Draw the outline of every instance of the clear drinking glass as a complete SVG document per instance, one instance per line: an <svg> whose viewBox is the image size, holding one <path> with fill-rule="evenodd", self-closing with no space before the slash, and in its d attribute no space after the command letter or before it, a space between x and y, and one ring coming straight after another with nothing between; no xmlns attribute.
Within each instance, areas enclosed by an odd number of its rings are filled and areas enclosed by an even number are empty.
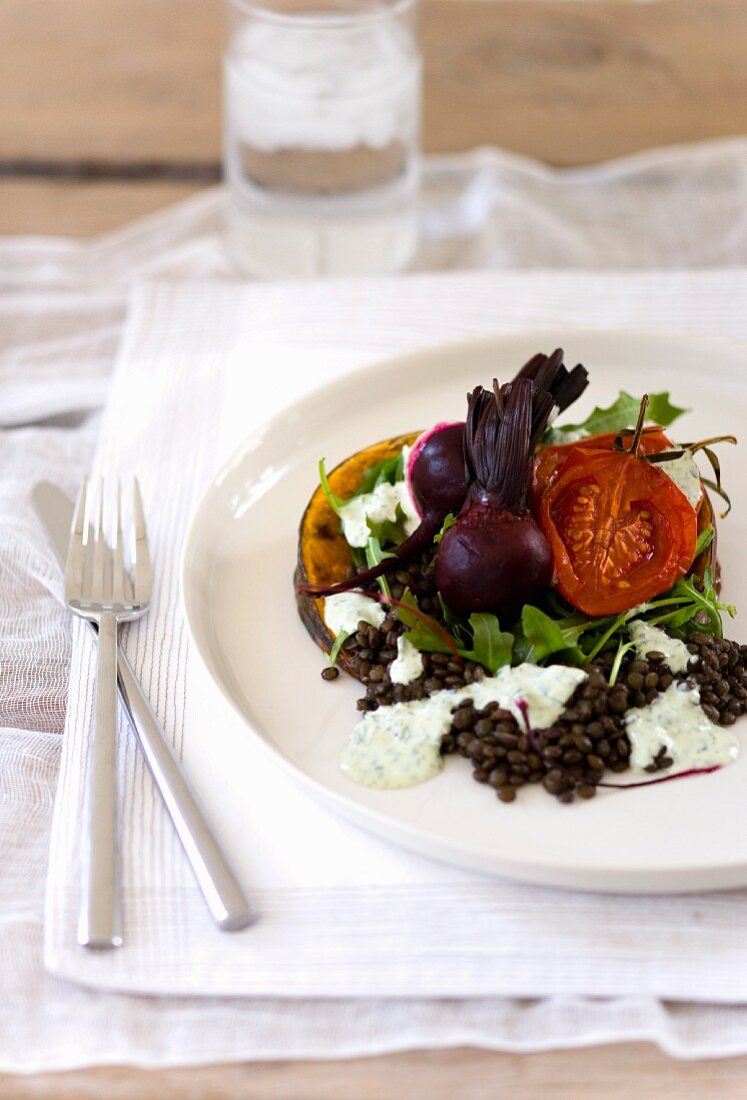
<svg viewBox="0 0 747 1100"><path fill-rule="evenodd" d="M228 248L242 270L265 277L308 277L374 273L400 270L410 262L417 246L420 151L421 59L418 42L418 0L228 0L228 40L224 63L224 154L228 193Z"/></svg>

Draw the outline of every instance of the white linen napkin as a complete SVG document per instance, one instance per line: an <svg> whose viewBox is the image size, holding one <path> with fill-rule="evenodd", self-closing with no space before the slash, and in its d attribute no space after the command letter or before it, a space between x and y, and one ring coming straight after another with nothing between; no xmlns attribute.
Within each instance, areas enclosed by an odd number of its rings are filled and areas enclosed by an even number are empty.
<svg viewBox="0 0 747 1100"><path fill-rule="evenodd" d="M150 993L303 996L415 997L629 995L737 1002L747 999L747 892L688 898L610 898L526 887L474 876L407 854L345 824L300 791L263 755L208 681L188 641L178 600L177 563L191 505L217 467L244 435L297 395L383 354L465 336L531 327L578 325L640 327L746 337L746 271L681 274L473 274L289 286L150 285L135 294L104 417L95 468L100 471L140 474L147 503L158 580L152 613L128 635L128 650L147 691L260 906L262 922L242 934L226 936L213 929L132 738L122 740L126 947L114 953L92 954L75 947L81 806L92 705L92 650L87 630L77 629L62 765L54 815L46 913L46 963L53 972L96 987Z"/></svg>

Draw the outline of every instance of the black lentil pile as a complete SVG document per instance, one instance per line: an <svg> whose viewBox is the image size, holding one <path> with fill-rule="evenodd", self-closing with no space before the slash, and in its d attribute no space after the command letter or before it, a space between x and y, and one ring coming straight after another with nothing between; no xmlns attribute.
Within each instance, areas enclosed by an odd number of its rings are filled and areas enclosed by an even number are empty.
<svg viewBox="0 0 747 1100"><path fill-rule="evenodd" d="M630 750L622 719L629 692L609 685L600 668L592 668L587 678L579 687L555 725L541 731L528 731L520 727L513 715L493 703L479 712L468 702L455 710L452 731L445 741L442 751L458 753L472 761L474 778L493 787L503 802L513 801L517 790L526 784L541 782L546 791L566 804L576 797L591 798L605 770L620 772L627 768Z"/></svg>
<svg viewBox="0 0 747 1100"><path fill-rule="evenodd" d="M407 685L392 684L389 675L389 666L397 655L397 637L406 630L394 616L387 616L380 629L359 622L357 632L345 645L347 656L357 675L366 686L366 695L356 703L359 711L375 710L378 706L423 699L437 691L444 689L458 689L484 677L485 673L482 666L439 653L422 653L424 672L418 679Z"/></svg>
<svg viewBox="0 0 747 1100"><path fill-rule="evenodd" d="M685 680L699 688L703 710L712 721L728 726L747 711L747 646L695 632L687 644L693 659L687 674L673 674L661 653L652 650L643 661L628 653L622 660L613 686L609 682L615 652L604 653L588 666L588 674L553 727L539 731L522 729L512 714L494 703L479 711L467 700L454 711L452 727L442 744L442 754L459 754L472 762L474 779L493 788L501 802L512 802L521 786L539 783L562 803L592 798L605 773L622 773L629 767L630 747L623 718L628 709L648 705L675 680ZM406 630L393 613L378 628L359 622L357 633L345 643L346 656L367 691L357 703L359 711L374 711L378 706L421 699L443 689L458 689L484 678L483 667L439 653L423 653L424 674L409 685L391 684L388 668L397 655L397 637ZM393 574L392 594L399 599L406 586L417 593L419 606L432 615L438 608L428 562L420 562ZM653 773L672 766L663 747L646 770Z"/></svg>
<svg viewBox="0 0 747 1100"><path fill-rule="evenodd" d="M692 634L687 648L698 658L687 678L699 687L701 706L710 719L723 725L731 725L747 711L747 646L727 639L716 639L706 634Z"/></svg>
<svg viewBox="0 0 747 1100"><path fill-rule="evenodd" d="M747 647L726 639L717 639L705 634L693 634L687 647L695 659L687 673L674 676L661 653L652 650L645 660L625 656L613 686L608 681L615 654L604 654L590 665L588 679L581 684L555 725L543 731L525 731L510 713L493 704L479 712L468 702L455 710L453 726L442 747L443 753L456 752L472 761L475 781L493 786L502 802L514 801L518 789L528 783L541 783L547 792L568 804L577 797L591 799L605 772L620 773L628 768L630 746L622 717L628 709L649 704L676 679L699 686L703 710L712 721L729 726L747 710ZM672 763L663 747L646 770L651 773L671 767Z"/></svg>

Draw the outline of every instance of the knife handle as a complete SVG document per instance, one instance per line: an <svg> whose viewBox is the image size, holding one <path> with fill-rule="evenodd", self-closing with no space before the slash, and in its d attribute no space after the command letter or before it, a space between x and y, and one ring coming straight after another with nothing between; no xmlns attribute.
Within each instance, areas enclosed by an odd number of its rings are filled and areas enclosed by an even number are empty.
<svg viewBox="0 0 747 1100"><path fill-rule="evenodd" d="M118 647L118 687L122 702L152 774L214 920L222 930L231 931L244 928L256 920L256 915L207 820L196 796L156 716L142 690L124 651Z"/></svg>

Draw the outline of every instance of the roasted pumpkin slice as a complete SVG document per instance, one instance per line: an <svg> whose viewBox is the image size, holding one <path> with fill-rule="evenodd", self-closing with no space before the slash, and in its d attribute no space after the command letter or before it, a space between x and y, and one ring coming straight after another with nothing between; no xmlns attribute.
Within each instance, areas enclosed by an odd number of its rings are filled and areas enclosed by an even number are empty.
<svg viewBox="0 0 747 1100"><path fill-rule="evenodd" d="M322 490L319 486L311 498L302 518L299 530L298 561L294 579L295 583L333 584L353 576L354 566L351 551L340 530L339 519L329 504ZM368 469L399 453L405 445L411 445L420 433L416 432L382 441L360 451L345 460L328 475L331 492L343 499L347 499L355 493ZM318 646L327 654L331 651L335 639L324 622L324 600L297 594L297 603L299 614L308 632ZM355 676L343 649L338 656L338 666Z"/></svg>
<svg viewBox="0 0 747 1100"><path fill-rule="evenodd" d="M350 548L341 533L339 519L329 504L322 490L319 486L309 501L299 526L298 557L294 583L333 584L353 576L354 564ZM343 499L349 498L356 491L368 469L400 452L405 445L412 445L420 433L415 432L379 442L356 453L345 460L330 473L328 480L333 493ZM296 597L299 614L308 632L316 644L327 654L331 651L335 639L324 622L324 600L297 593ZM696 559L689 573L702 577L706 569L711 568L715 587L719 589L720 573L716 556L716 536ZM710 499L706 491L698 516L698 535L711 524L716 530L716 516ZM340 668L356 677L343 648L337 662Z"/></svg>

